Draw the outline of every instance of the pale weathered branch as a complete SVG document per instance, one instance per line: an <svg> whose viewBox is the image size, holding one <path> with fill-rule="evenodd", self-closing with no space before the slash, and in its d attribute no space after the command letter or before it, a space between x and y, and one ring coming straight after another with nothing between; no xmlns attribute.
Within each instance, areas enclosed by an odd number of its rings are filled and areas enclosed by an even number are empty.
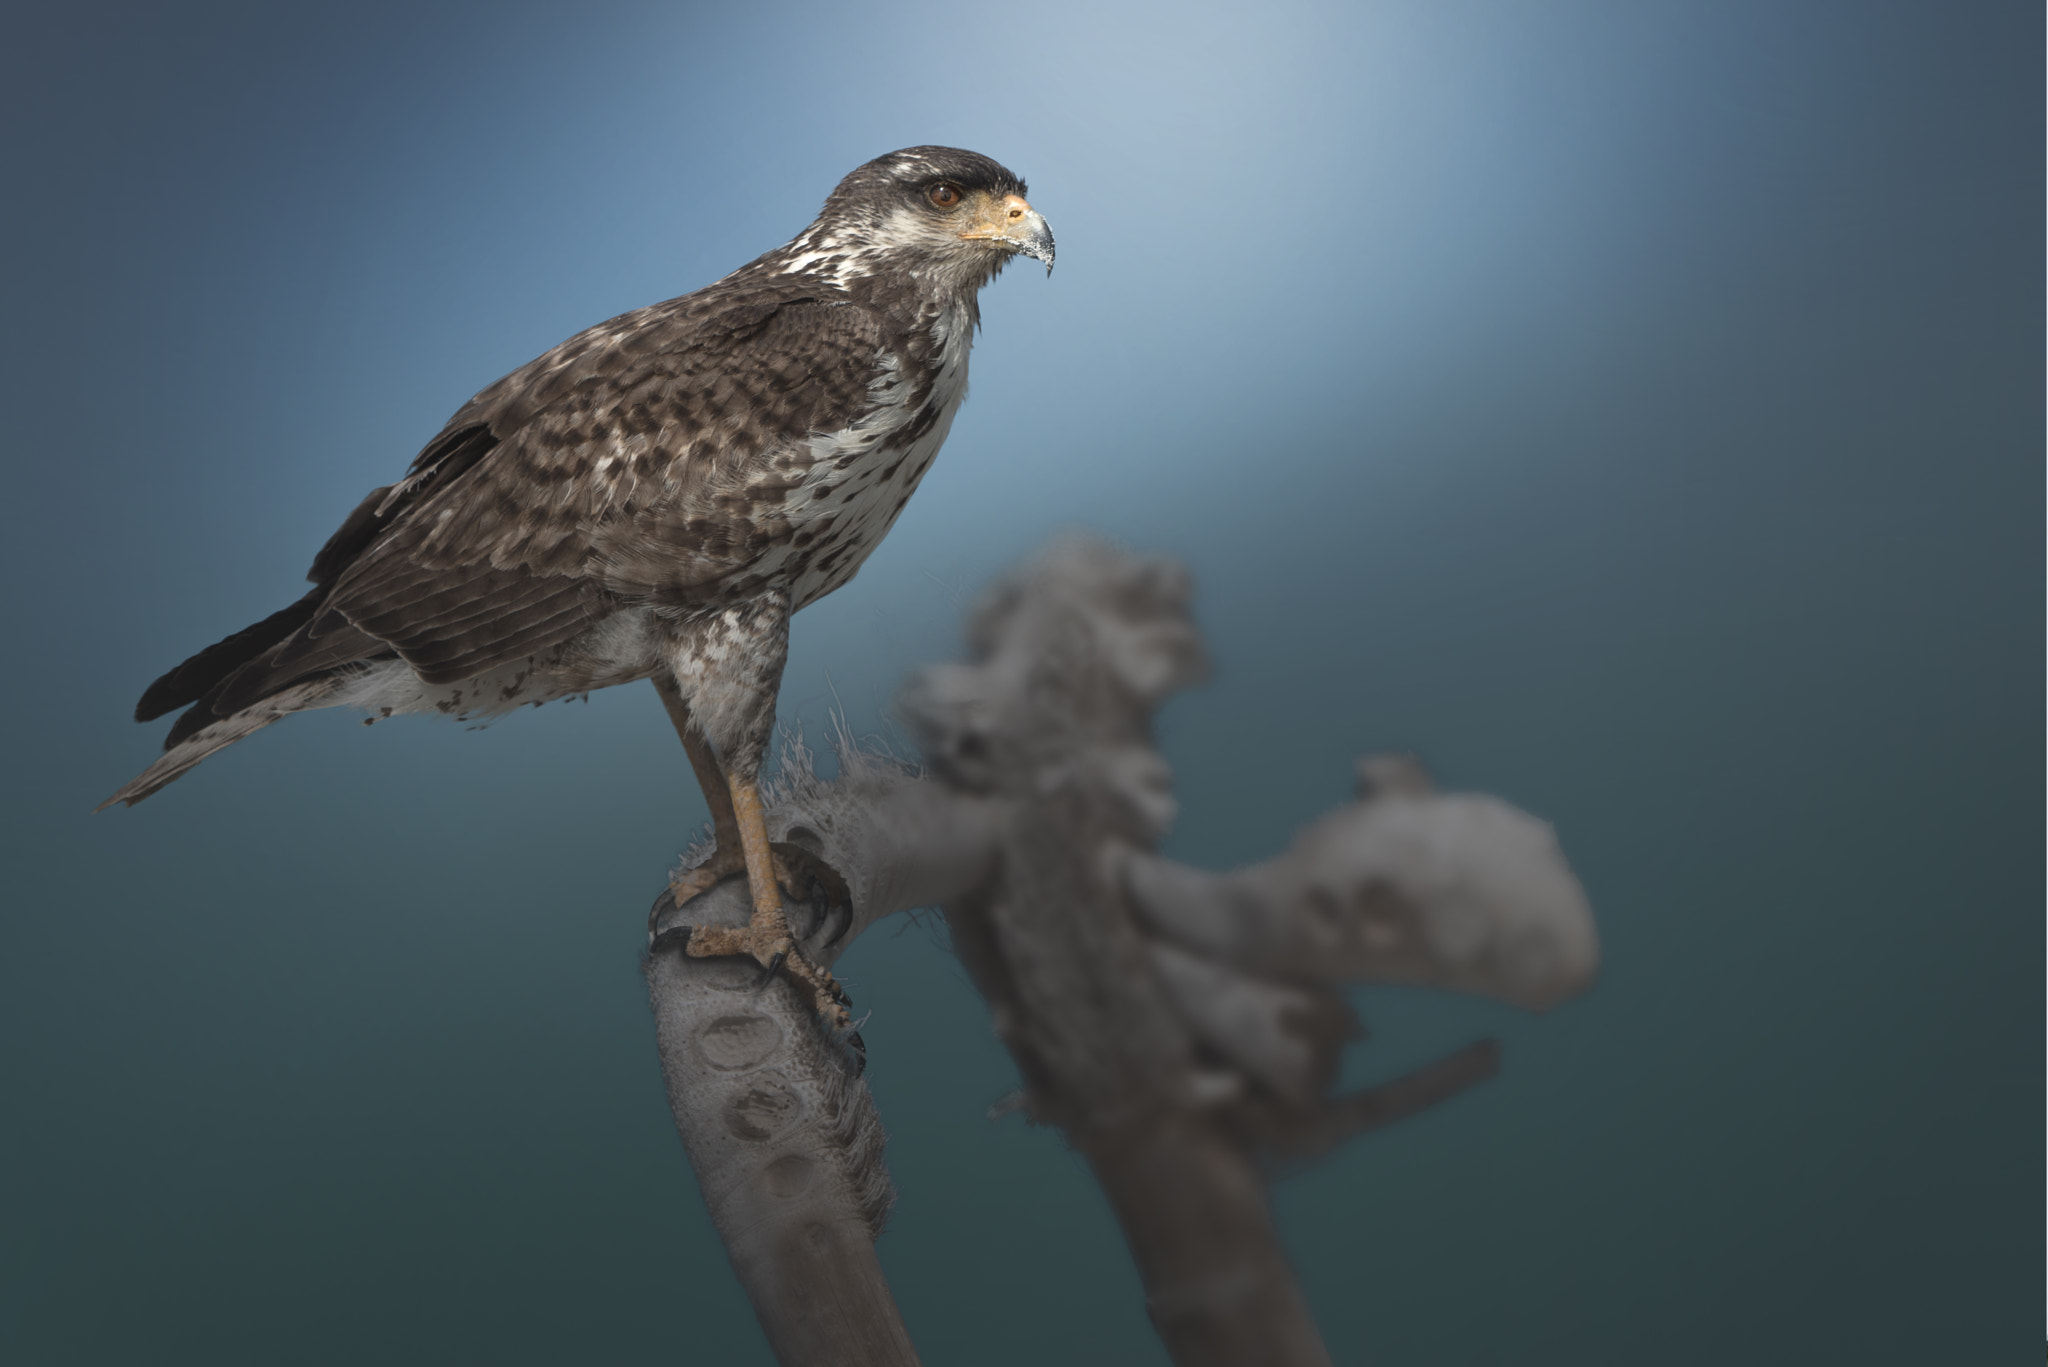
<svg viewBox="0 0 2048 1367"><path fill-rule="evenodd" d="M1547 825L1491 797L1402 792L1368 797L1332 813L1303 833L1285 855L1220 877L1141 853L1131 856L1124 875L1135 911L1152 931L1191 950L1259 974L1321 983L1398 983L1474 993L1540 1011L1584 989L1598 967L1598 942L1589 907Z"/></svg>
<svg viewBox="0 0 2048 1367"><path fill-rule="evenodd" d="M873 1241L892 1196L881 1160L882 1127L848 1046L825 1037L804 1001L784 985L758 992L759 969L748 961L691 959L672 951L650 955L647 971L662 1064L674 1115L712 1218L777 1356L784 1364L914 1364L917 1359L874 1255Z"/></svg>
<svg viewBox="0 0 2048 1367"><path fill-rule="evenodd" d="M1412 760L1362 760L1359 800L1318 821L1277 858L1231 874L1211 874L1161 859L1151 849L1174 813L1169 770L1149 741L1150 712L1204 669L1179 568L1073 540L995 590L971 620L971 661L925 671L903 702L932 772L924 778L840 744L840 779L820 782L797 746L770 807L771 837L805 848L844 877L849 906L792 908L812 957L828 965L860 930L897 910L937 903L1025 1083L1023 1103L1035 1120L1059 1126L1093 1166L1131 1244L1155 1323L1177 1364L1319 1364L1329 1361L1271 1224L1265 1181L1274 1168L1317 1156L1352 1135L1416 1112L1498 1071L1498 1048L1486 1040L1368 1092L1329 1097L1342 1046L1360 1032L1338 989L1351 982L1394 982L1473 992L1540 1010L1585 987L1599 959L1591 914L1546 825L1490 797L1436 794ZM902 1363L916 1360L872 1253L890 1190L857 1038L836 1039L813 1021L786 982L761 983L751 964L683 958L675 909L659 903L649 974L672 1105L712 1214L784 1363ZM743 922L745 895L731 883L689 905L692 923Z"/></svg>

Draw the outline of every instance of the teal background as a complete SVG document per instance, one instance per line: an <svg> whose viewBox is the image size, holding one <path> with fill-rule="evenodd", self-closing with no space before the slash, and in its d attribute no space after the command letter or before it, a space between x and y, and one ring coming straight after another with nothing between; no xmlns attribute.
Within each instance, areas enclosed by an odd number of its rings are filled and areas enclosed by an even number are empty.
<svg viewBox="0 0 2048 1367"><path fill-rule="evenodd" d="M1504 1077L1278 1188L1282 1226L1338 1360L1390 1364L2031 1362L2041 1264L2043 18L2038 4L1727 2L969 6L881 1L851 6L230 4L13 8L0 49L4 380L5 852L13 877L0 972L0 1360L24 1363L768 1362L669 1128L637 966L643 910L704 811L650 689L617 690L490 728L299 717L218 758L137 810L90 814L157 746L126 715L158 671L294 597L312 550L474 390L590 322L703 284L794 233L855 163L919 141L973 146L1024 173L1061 243L1059 271L1013 270L988 290L972 396L926 486L855 584L799 618L782 713L818 738L830 707L888 738L888 698L911 667L956 653L962 605L1059 526L1082 524L1192 565L1218 676L1160 718L1184 809L1171 852L1219 868L1262 857L1346 794L1355 753L1417 749L1450 787L1495 792L1554 822L1601 918L1607 966L1593 993L1542 1018L1428 993L1364 991L1356 1079L1383 1076L1486 1031L1507 1041ZM1160 1363L1126 1256L1085 1172L1052 1134L982 1117L1015 1076L929 922L875 929L847 959L902 1200L880 1251L928 1363Z"/></svg>

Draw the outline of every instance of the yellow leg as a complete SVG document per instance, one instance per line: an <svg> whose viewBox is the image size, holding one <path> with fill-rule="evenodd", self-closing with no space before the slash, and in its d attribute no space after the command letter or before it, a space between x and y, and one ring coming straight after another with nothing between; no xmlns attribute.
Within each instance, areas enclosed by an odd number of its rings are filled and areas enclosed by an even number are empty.
<svg viewBox="0 0 2048 1367"><path fill-rule="evenodd" d="M757 785L734 777L728 784L753 910L748 927L703 927L694 931L687 951L694 957L746 954L771 971L792 960L797 951L781 898L773 855L767 835L764 810Z"/></svg>
<svg viewBox="0 0 2048 1367"><path fill-rule="evenodd" d="M673 902L679 907L734 873L746 872L753 910L747 927L694 927L685 950L691 957L750 956L770 972L784 968L811 998L817 1013L840 1029L850 1022L842 992L827 970L810 962L794 939L780 893L777 864L786 856L804 854L790 847L777 850L769 842L759 787L754 781L723 775L710 746L696 730L686 703L672 680L656 675L656 687L684 746L712 813L717 848L710 860L681 876L673 886ZM811 871L814 887L827 888L844 897L844 884L830 870L819 864Z"/></svg>
<svg viewBox="0 0 2048 1367"><path fill-rule="evenodd" d="M686 702L673 679L662 673L654 677L655 686L689 759L713 820L715 848L710 859L680 876L673 885L673 902L679 906L708 890L724 879L746 870L742 849L742 840L727 782L710 746L697 729Z"/></svg>
<svg viewBox="0 0 2048 1367"><path fill-rule="evenodd" d="M748 927L702 927L693 929L685 951L692 957L749 955L771 973L780 968L805 990L818 1014L836 1027L843 1028L850 1022L843 995L828 971L812 963L796 945L780 898L774 855L768 839L758 786L736 777L728 781L753 904Z"/></svg>

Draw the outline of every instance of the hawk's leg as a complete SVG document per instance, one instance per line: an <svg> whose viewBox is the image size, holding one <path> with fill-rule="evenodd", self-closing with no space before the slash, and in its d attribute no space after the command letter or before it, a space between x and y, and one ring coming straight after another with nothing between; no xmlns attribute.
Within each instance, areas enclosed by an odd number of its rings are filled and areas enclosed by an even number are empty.
<svg viewBox="0 0 2048 1367"><path fill-rule="evenodd" d="M820 1016L842 1029L850 1019L843 994L827 970L811 962L796 943L781 897L782 885L802 900L846 907L848 893L838 874L799 846L769 843L757 777L725 773L696 723L675 681L657 674L656 685L685 749L712 814L716 849L705 862L679 876L672 885L672 901L679 908L731 875L746 874L754 910L747 927L693 927L685 951L695 958L748 954L771 973L784 968L806 990Z"/></svg>
<svg viewBox="0 0 2048 1367"><path fill-rule="evenodd" d="M843 993L827 969L811 962L795 940L781 898L777 874L777 857L767 838L765 816L757 782L734 775L729 783L754 910L747 927L702 927L693 929L685 951L694 958L749 954L770 974L781 968L807 991L815 1010L833 1026L845 1029L850 1019Z"/></svg>
<svg viewBox="0 0 2048 1367"><path fill-rule="evenodd" d="M731 876L747 871L741 849L741 838L728 785L707 740L702 736L674 679L663 673L656 673L653 682L690 761L695 777L704 795L713 820L715 850L705 862L679 876L672 885L674 902L678 907Z"/></svg>

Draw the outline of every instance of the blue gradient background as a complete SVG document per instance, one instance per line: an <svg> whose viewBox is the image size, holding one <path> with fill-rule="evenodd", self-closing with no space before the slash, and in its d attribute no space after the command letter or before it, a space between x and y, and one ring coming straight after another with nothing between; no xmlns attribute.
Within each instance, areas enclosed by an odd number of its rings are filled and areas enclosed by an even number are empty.
<svg viewBox="0 0 2048 1367"><path fill-rule="evenodd" d="M1082 523L1192 565L1219 675L1161 718L1185 810L1172 851L1219 868L1265 855L1345 793L1355 752L1418 749L1449 785L1496 792L1555 822L1602 918L1608 968L1593 994L1544 1018L1422 993L1363 992L1362 1079L1491 1030L1508 1041L1504 1078L1279 1188L1280 1219L1338 1360L1393 1364L2031 1361L2040 1260L2042 789L2042 12L2036 4L1745 3L983 6L835 5L16 7L0 59L5 120L6 838L13 885L0 964L0 1357L10 1362L768 1362L707 1223L666 1115L637 968L642 912L703 809L650 689L527 713L487 731L314 715L266 732L135 811L88 814L158 743L125 717L156 672L294 597L312 550L475 389L594 320L699 286L792 234L846 169L889 148L931 140L983 149L1027 175L1062 244L1058 274L1014 270L988 291L973 394L933 475L857 582L798 620L782 711L817 735L836 696L859 729L887 733L887 700L909 667L956 652L959 610L981 583L1061 526ZM876 930L847 959L902 1198L881 1253L929 1363L1160 1363L1125 1253L1084 1171L1051 1134L981 1118L1015 1076L934 932Z"/></svg>

